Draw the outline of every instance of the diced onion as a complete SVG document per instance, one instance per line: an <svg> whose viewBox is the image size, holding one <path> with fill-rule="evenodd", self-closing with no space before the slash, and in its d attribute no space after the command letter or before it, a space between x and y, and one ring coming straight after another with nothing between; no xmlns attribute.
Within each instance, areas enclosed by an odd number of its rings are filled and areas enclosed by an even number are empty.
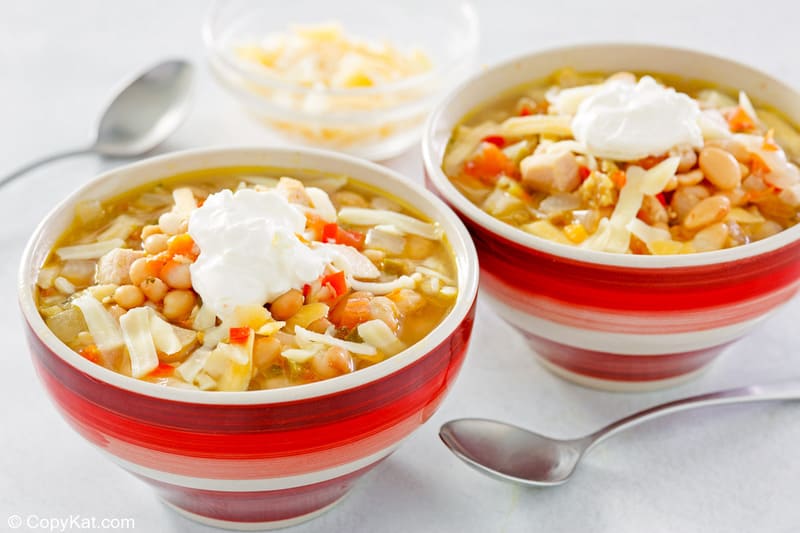
<svg viewBox="0 0 800 533"><path fill-rule="evenodd" d="M581 198L575 193L552 193L539 203L538 210L547 215L554 215L560 213L581 208Z"/></svg>
<svg viewBox="0 0 800 533"><path fill-rule="evenodd" d="M369 248L383 250L389 253L397 255L402 253L406 244L406 239L401 235L386 230L387 227L394 228L394 226L390 226L382 225L369 229L366 236L365 245Z"/></svg>
<svg viewBox="0 0 800 533"><path fill-rule="evenodd" d="M103 208L99 200L93 199L95 200L88 200L77 203L75 207L75 214L80 223L86 225L99 219L103 214Z"/></svg>
<svg viewBox="0 0 800 533"><path fill-rule="evenodd" d="M228 335L230 327L230 323L223 321L220 325L210 328L204 332L203 341L203 345L207 347L214 347Z"/></svg>
<svg viewBox="0 0 800 533"><path fill-rule="evenodd" d="M456 288L457 287L449 286L444 286L440 291L441 294L446 297L452 297L456 296L458 292Z"/></svg>
<svg viewBox="0 0 800 533"><path fill-rule="evenodd" d="M605 217L600 220L597 231L582 243L582 247L603 251L618 253L623 253L627 251L630 243L630 231L624 226L613 224Z"/></svg>
<svg viewBox="0 0 800 533"><path fill-rule="evenodd" d="M671 235L669 231L651 226L637 218L635 218L628 224L627 228L630 232L646 244L649 250L652 243L658 241L667 241L671 239Z"/></svg>
<svg viewBox="0 0 800 533"><path fill-rule="evenodd" d="M71 295L75 293L76 289L73 283L61 276L59 276L54 279L53 286L61 293L67 295Z"/></svg>
<svg viewBox="0 0 800 533"><path fill-rule="evenodd" d="M194 318L192 325L193 328L198 331L202 331L214 327L216 323L216 314L208 305L202 304Z"/></svg>
<svg viewBox="0 0 800 533"><path fill-rule="evenodd" d="M198 387L202 390L209 390L217 387L216 381L207 374L203 372L198 375L196 379Z"/></svg>
<svg viewBox="0 0 800 533"><path fill-rule="evenodd" d="M37 276L37 286L43 290L50 289L53 285L54 280L58 277L59 273L59 267L53 266L50 267L42 268L39 272Z"/></svg>
<svg viewBox="0 0 800 533"><path fill-rule="evenodd" d="M286 325L286 321L276 321L272 320L267 322L259 328L256 332L258 335L265 336L269 336L273 335L282 329Z"/></svg>
<svg viewBox="0 0 800 533"><path fill-rule="evenodd" d="M281 352L281 356L297 363L305 363L319 353L322 349L322 345L319 344L313 345L307 348L297 349L286 349Z"/></svg>
<svg viewBox="0 0 800 533"><path fill-rule="evenodd" d="M331 264L338 269L343 271L348 275L355 278L364 279L374 279L380 277L380 272L376 266L365 256L353 247L344 245L328 243L322 243L314 242L312 245L314 249L324 249L329 255Z"/></svg>
<svg viewBox="0 0 800 533"><path fill-rule="evenodd" d="M254 341L254 333L251 328L246 343L237 344L219 343L209 356L204 367L205 372L215 379L217 391L243 391L247 389L252 375L252 357Z"/></svg>
<svg viewBox="0 0 800 533"><path fill-rule="evenodd" d="M400 341L388 325L381 320L375 319L363 323L358 326L358 333L365 342L388 355L393 355L405 349L405 344Z"/></svg>
<svg viewBox="0 0 800 533"><path fill-rule="evenodd" d="M87 244L82 244L62 247L56 250L56 255L63 260L88 259L98 259L113 249L120 248L124 245L124 240L119 238Z"/></svg>
<svg viewBox="0 0 800 533"><path fill-rule="evenodd" d="M305 189L306 193L312 201L314 209L317 213L325 222L332 223L336 222L337 219L336 210L327 193L322 189L315 187L306 187Z"/></svg>
<svg viewBox="0 0 800 533"><path fill-rule="evenodd" d="M704 140L726 139L731 137L731 133L728 125L721 113L716 109L708 109L701 111L698 120L698 124L701 130Z"/></svg>
<svg viewBox="0 0 800 533"><path fill-rule="evenodd" d="M190 357L185 360L182 364L177 367L175 371L188 383L193 383L198 374L203 368L207 360L211 353L211 349L205 347L201 347L194 351Z"/></svg>

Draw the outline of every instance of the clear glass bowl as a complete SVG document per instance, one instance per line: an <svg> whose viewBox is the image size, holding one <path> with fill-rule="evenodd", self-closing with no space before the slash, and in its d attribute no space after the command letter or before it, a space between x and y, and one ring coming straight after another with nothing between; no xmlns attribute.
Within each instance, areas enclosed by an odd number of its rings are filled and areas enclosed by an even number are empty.
<svg viewBox="0 0 800 533"><path fill-rule="evenodd" d="M477 17L471 5L463 0L404 0L400 2L364 2L360 0L270 2L262 0L219 0L212 6L204 25L204 38L212 71L224 87L240 101L252 116L291 142L337 150L373 160L387 159L401 153L419 139L426 116L443 92L469 73L475 57L479 36ZM402 50L420 48L430 59L434 67L425 73L398 81L369 87L345 88L311 88L282 80L235 54L238 46L262 42L268 34L287 31L292 24L310 25L333 21L340 22L347 35L373 42L388 42Z"/></svg>

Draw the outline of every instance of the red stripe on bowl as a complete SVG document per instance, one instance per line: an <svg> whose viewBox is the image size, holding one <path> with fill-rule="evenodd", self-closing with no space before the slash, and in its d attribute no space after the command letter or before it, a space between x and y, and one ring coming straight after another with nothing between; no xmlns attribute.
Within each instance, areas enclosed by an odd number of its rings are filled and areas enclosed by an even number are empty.
<svg viewBox="0 0 800 533"><path fill-rule="evenodd" d="M478 225L461 215L468 226L478 250L481 270L502 278L519 291L521 297L527 294L536 294L577 305L617 311L683 311L731 305L790 287L796 290L800 271L800 240L766 254L730 262L690 267L678 267L650 269L583 263L544 253L513 242Z"/></svg>
<svg viewBox="0 0 800 533"><path fill-rule="evenodd" d="M400 440L431 415L453 382L465 356L474 318L474 302L465 320L441 343L420 359L392 374L359 387L320 397L282 403L222 405L185 403L147 396L120 389L77 370L51 351L29 330L28 338L37 368L48 391L67 418L85 436L97 445L108 449L112 443L127 443L108 451L136 464L183 475L197 475L192 458L220 461L208 473L210 477L237 479L264 478L263 474L246 474L236 463L245 460L265 460L263 464L271 464L274 476L286 476L349 463L379 451ZM185 456L185 461L176 461L176 456Z"/></svg>
<svg viewBox="0 0 800 533"><path fill-rule="evenodd" d="M570 327L609 333L632 334L677 334L719 328L753 320L789 301L798 291L798 282L758 297L723 306L707 307L691 310L634 311L624 310L620 311L572 304L545 296L528 292L523 295L518 287L507 278L482 269L481 274L481 286L504 304L525 314Z"/></svg>
<svg viewBox="0 0 800 533"><path fill-rule="evenodd" d="M679 353L661 354L654 356L621 355L578 348L546 339L525 331L522 331L530 345L538 355L553 364L575 373L593 378L613 381L636 382L656 381L677 377L698 370L706 365L723 350L727 347L727 344L700 350Z"/></svg>
<svg viewBox="0 0 800 533"><path fill-rule="evenodd" d="M376 465L378 463L327 481L289 489L269 491L231 492L184 488L136 474L141 479L153 486L161 498L182 510L216 520L246 523L275 522L302 517L331 505L343 497L361 476Z"/></svg>

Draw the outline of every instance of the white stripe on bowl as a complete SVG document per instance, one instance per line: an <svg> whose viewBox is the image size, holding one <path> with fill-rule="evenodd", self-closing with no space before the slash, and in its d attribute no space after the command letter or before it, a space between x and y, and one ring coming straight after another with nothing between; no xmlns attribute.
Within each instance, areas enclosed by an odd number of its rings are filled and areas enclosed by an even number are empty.
<svg viewBox="0 0 800 533"><path fill-rule="evenodd" d="M518 310L503 303L485 292L480 296L489 301L503 318L514 326L538 336L552 341L587 350L612 353L622 355L660 355L698 350L717 346L738 338L748 332L757 324L772 313L774 309L763 315L754 319L727 326L694 332L666 334L634 334L601 332L568 326L523 313Z"/></svg>
<svg viewBox="0 0 800 533"><path fill-rule="evenodd" d="M177 486L194 489L231 492L265 491L286 489L310 485L343 476L377 462L390 454L400 445L401 441L376 453L353 462L327 469L294 476L259 479L238 480L216 479L179 475L142 466L128 461L111 454L102 448L97 447L101 452L123 468L138 475L161 482Z"/></svg>

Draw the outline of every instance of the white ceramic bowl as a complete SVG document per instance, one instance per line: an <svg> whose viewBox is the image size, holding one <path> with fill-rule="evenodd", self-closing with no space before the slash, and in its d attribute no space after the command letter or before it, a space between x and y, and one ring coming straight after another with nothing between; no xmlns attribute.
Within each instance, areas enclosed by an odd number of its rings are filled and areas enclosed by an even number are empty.
<svg viewBox="0 0 800 533"><path fill-rule="evenodd" d="M531 53L483 71L454 90L431 115L424 130L423 155L428 183L462 218L470 230L479 252L481 268L481 287L500 315L523 332L544 365L561 376L585 385L615 390L643 390L673 385L696 374L733 341L750 331L756 324L797 292L800 275L800 224L759 242L713 252L667 256L612 254L564 245L538 238L492 217L465 198L442 172L441 165L450 134L466 114L504 92L525 83L543 79L559 68L571 67L579 71L630 71L671 74L743 90L757 103L765 103L783 112L792 123L800 124L800 93L769 75L736 62L700 52L662 46L627 44L588 44Z"/></svg>
<svg viewBox="0 0 800 533"><path fill-rule="evenodd" d="M465 356L473 323L477 288L477 259L471 240L458 218L435 196L388 169L346 156L314 150L250 148L196 150L157 157L107 172L78 189L51 212L33 234L21 261L18 292L33 360L43 384L66 420L85 438L118 464L152 486L169 505L192 518L211 525L240 529L259 529L288 526L316 516L342 498L362 475L383 459L435 412L452 385ZM406 350L374 366L328 380L280 389L239 392L208 392L165 387L121 375L84 359L64 344L48 329L38 312L34 297L37 273L58 238L73 219L76 202L89 199L104 199L178 173L237 166L266 167L300 177L315 173L346 175L404 200L441 224L456 261L459 294L452 310L430 334Z"/></svg>

